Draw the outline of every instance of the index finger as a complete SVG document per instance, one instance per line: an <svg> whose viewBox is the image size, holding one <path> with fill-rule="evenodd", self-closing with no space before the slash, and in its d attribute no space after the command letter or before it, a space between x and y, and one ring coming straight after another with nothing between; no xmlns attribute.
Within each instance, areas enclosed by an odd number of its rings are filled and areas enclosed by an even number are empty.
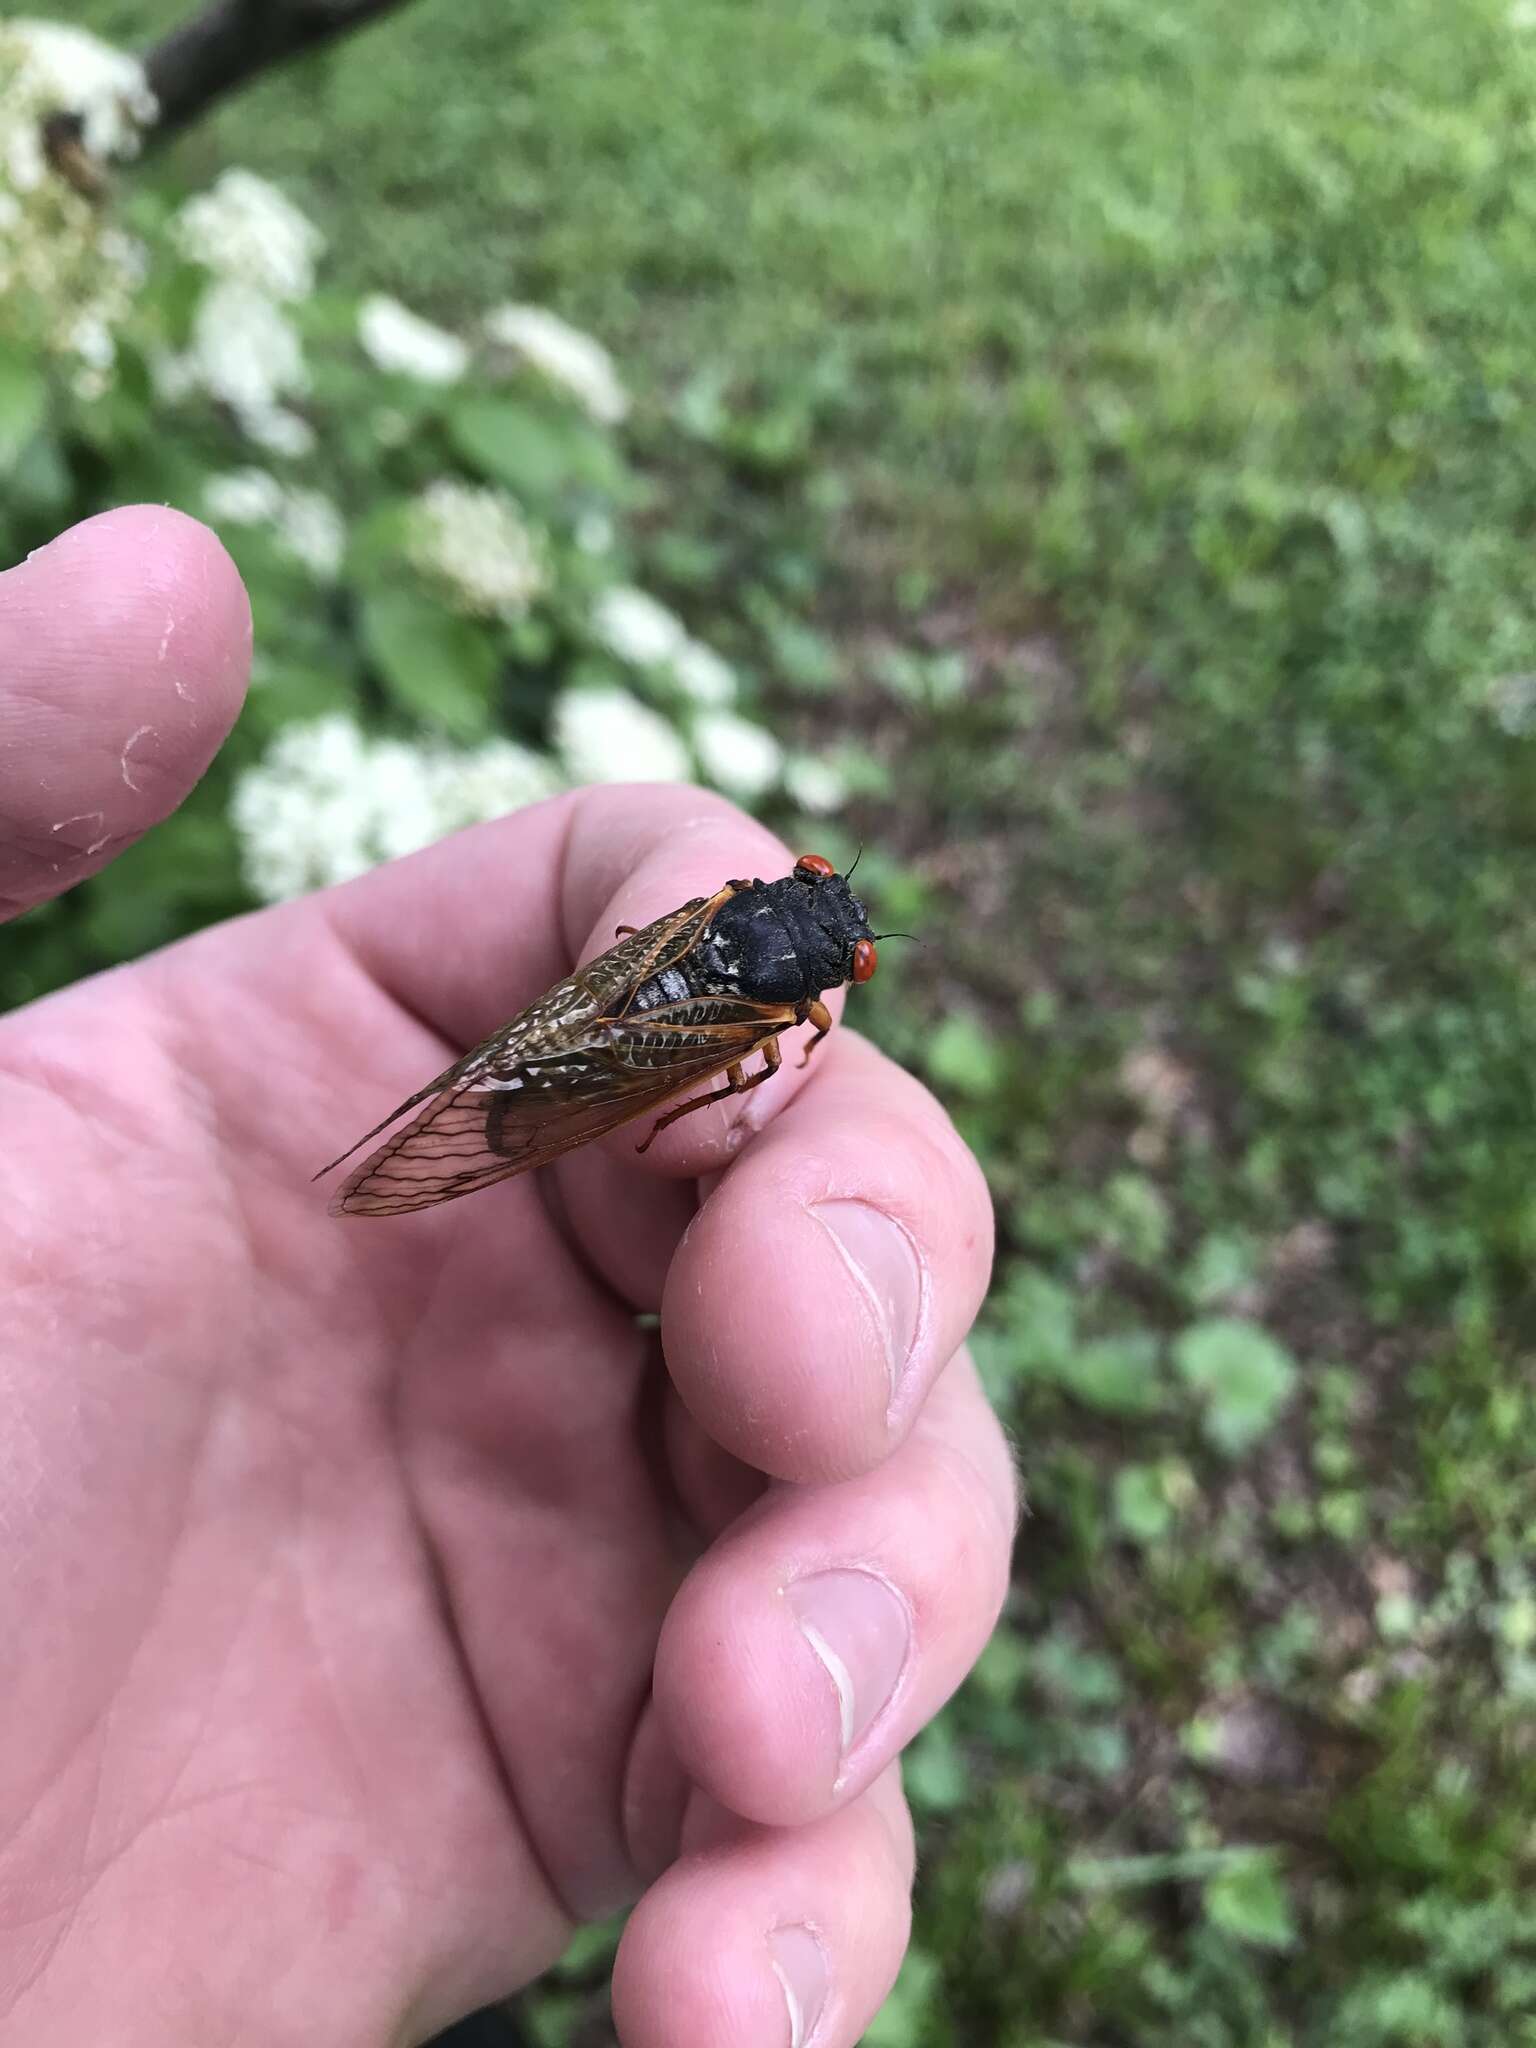
<svg viewBox="0 0 1536 2048"><path fill-rule="evenodd" d="M180 803L203 773L240 709L250 651L250 610L235 567L213 533L193 520L161 506L124 507L82 522L0 577L0 918L62 893L105 865Z"/></svg>

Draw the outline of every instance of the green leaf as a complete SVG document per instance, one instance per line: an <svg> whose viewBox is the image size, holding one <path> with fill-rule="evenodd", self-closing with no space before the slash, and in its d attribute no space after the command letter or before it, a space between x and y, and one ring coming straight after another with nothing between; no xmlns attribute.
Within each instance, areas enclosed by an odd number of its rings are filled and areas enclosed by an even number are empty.
<svg viewBox="0 0 1536 2048"><path fill-rule="evenodd" d="M356 694L342 669L280 659L260 666L242 712L241 726L268 736L290 723L315 719L329 713L356 713Z"/></svg>
<svg viewBox="0 0 1536 2048"><path fill-rule="evenodd" d="M408 556L414 508L411 500L399 497L379 498L352 526L348 535L347 570L350 577L361 582L385 581L398 573L399 563Z"/></svg>
<svg viewBox="0 0 1536 2048"><path fill-rule="evenodd" d="M929 1041L927 1061L930 1076L939 1086L971 1098L983 1098L996 1092L1004 1076L1003 1058L995 1040L976 1019L964 1012L955 1012L940 1024Z"/></svg>
<svg viewBox="0 0 1536 2048"><path fill-rule="evenodd" d="M1017 1264L977 1336L985 1343L989 1390L1001 1398L1019 1383L1057 1378L1076 1342L1076 1306L1070 1291L1041 1270Z"/></svg>
<svg viewBox="0 0 1536 2048"><path fill-rule="evenodd" d="M1147 1332L1132 1332L1089 1341L1067 1356L1056 1375L1062 1386L1089 1407L1110 1414L1142 1415L1156 1412L1163 1402L1163 1387L1158 1375L1158 1346L1156 1338Z"/></svg>
<svg viewBox="0 0 1536 2048"><path fill-rule="evenodd" d="M1120 1672L1112 1660L1094 1651L1082 1649L1068 1634L1057 1632L1043 1638L1035 1647L1032 1669L1037 1682L1058 1699L1078 1710L1116 1707L1124 1700L1125 1685Z"/></svg>
<svg viewBox="0 0 1536 2048"><path fill-rule="evenodd" d="M907 1795L918 1809L938 1812L950 1811L961 1803L968 1789L969 1773L966 1760L946 1720L941 1718L922 1731L904 1754L903 1779Z"/></svg>
<svg viewBox="0 0 1536 2048"><path fill-rule="evenodd" d="M0 352L0 471L9 471L43 423L47 409L47 388L45 379L37 364L20 353Z"/></svg>
<svg viewBox="0 0 1536 2048"><path fill-rule="evenodd" d="M861 2036L863 2048L917 2048L931 2036L928 2024L942 1987L941 1969L932 1956L916 1946L908 1952L895 1985L882 2006Z"/></svg>
<svg viewBox="0 0 1536 2048"><path fill-rule="evenodd" d="M1246 1858L1209 1880L1203 1888L1204 1909L1212 1924L1250 1944L1277 1949L1292 1947L1296 1937L1287 1887L1273 1856L1260 1852Z"/></svg>
<svg viewBox="0 0 1536 2048"><path fill-rule="evenodd" d="M622 1912L606 1920L577 1928L552 1974L568 1981L590 1978L601 1969L605 1972L617 1947L627 1915Z"/></svg>
<svg viewBox="0 0 1536 2048"><path fill-rule="evenodd" d="M611 447L575 413L554 415L505 397L471 396L459 400L449 413L447 425L450 443L472 468L534 504L544 505L575 483L615 489L621 476Z"/></svg>
<svg viewBox="0 0 1536 2048"><path fill-rule="evenodd" d="M488 633L471 621L448 612L409 590L369 592L362 600L360 616L363 641L387 691L400 708L466 741L483 737L491 727L499 665L497 651Z"/></svg>
<svg viewBox="0 0 1536 2048"><path fill-rule="evenodd" d="M1152 1182L1139 1174L1117 1174L1105 1189L1104 1238L1134 1263L1146 1267L1161 1265L1169 1237L1170 1223L1167 1201Z"/></svg>
<svg viewBox="0 0 1536 2048"><path fill-rule="evenodd" d="M1252 1282L1254 1263L1251 1245L1237 1236L1217 1233L1202 1240L1183 1277L1183 1284L1192 1304L1207 1309Z"/></svg>
<svg viewBox="0 0 1536 2048"><path fill-rule="evenodd" d="M588 2010L589 1999L579 1992L563 1992L540 1986L526 1998L519 2007L519 2017L527 2027L537 2048L570 2048L579 2037L579 2030Z"/></svg>
<svg viewBox="0 0 1536 2048"><path fill-rule="evenodd" d="M6 481L7 510L12 514L54 519L62 517L70 501L72 482L70 471L55 435L47 430L34 433L11 464ZM0 472L8 467L0 457Z"/></svg>
<svg viewBox="0 0 1536 2048"><path fill-rule="evenodd" d="M1123 1469L1116 1475L1113 1492L1114 1515L1118 1526L1131 1539L1142 1544L1154 1543L1166 1535L1173 1522L1173 1509L1167 1497L1161 1467L1148 1465L1135 1465Z"/></svg>
<svg viewBox="0 0 1536 2048"><path fill-rule="evenodd" d="M1217 1318L1190 1327L1174 1345L1174 1362L1185 1380L1206 1402L1204 1425L1208 1440L1230 1456L1241 1455L1266 1434L1293 1392L1298 1372L1288 1353L1260 1326L1237 1318Z"/></svg>

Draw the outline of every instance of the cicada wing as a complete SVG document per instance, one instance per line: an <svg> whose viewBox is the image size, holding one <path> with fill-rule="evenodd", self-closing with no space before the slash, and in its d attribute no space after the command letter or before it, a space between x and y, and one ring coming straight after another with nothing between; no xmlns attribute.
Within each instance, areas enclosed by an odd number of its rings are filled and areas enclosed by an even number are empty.
<svg viewBox="0 0 1536 2048"><path fill-rule="evenodd" d="M714 911L734 892L730 887L709 898L694 899L636 932L550 989L546 994L398 1106L345 1151L312 1177L322 1179L408 1112L431 1098L461 1093L484 1076L515 1075L515 1060L582 1038L605 1011L622 1009L625 999L641 981L688 950Z"/></svg>
<svg viewBox="0 0 1536 2048"><path fill-rule="evenodd" d="M443 1203L531 1169L622 1124L640 1110L631 1102L607 1098L554 1109L546 1102L536 1124L522 1106L508 1107L504 1090L469 1085L446 1092L355 1169L329 1205L335 1215L384 1215L407 1212Z"/></svg>
<svg viewBox="0 0 1536 2048"><path fill-rule="evenodd" d="M337 1215L382 1215L408 1212L448 1201L543 1164L640 1116L745 1058L794 1019L793 1010L738 1003L709 1006L717 1014L704 1023L678 1017L685 1005L605 1023L600 1036L562 1051L480 1071L441 1093L354 1170L330 1206ZM718 1022L723 1007L739 1014Z"/></svg>

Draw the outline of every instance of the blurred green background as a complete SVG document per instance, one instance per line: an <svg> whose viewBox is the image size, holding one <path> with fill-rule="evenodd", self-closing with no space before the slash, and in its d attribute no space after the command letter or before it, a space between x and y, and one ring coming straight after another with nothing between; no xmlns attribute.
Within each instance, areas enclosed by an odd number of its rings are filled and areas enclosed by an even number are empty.
<svg viewBox="0 0 1536 2048"><path fill-rule="evenodd" d="M923 1847L914 1953L869 2041L878 2048L1514 2047L1536 2043L1536 1444L1532 961L1536 946L1536 8L1464 1L852 0L589 0L563 8L421 0L350 44L255 86L134 177L142 192L190 190L237 162L279 182L325 228L338 287L391 292L450 327L501 297L537 301L604 337L638 400L624 443L644 487L636 547L646 580L753 678L755 714L796 744L852 744L851 798L822 836L838 856L862 839L881 918L922 931L859 1018L943 1093L990 1172L1002 1255L977 1350L1016 1439L1031 1502L1009 1615L975 1678L909 1757ZM245 901L232 864L192 898L172 871L140 870L131 908L101 898L54 920L10 1000ZM604 2043L606 1932L524 2003L519 2024L539 2044ZM76 17L137 48L181 12L146 0L88 0Z"/></svg>

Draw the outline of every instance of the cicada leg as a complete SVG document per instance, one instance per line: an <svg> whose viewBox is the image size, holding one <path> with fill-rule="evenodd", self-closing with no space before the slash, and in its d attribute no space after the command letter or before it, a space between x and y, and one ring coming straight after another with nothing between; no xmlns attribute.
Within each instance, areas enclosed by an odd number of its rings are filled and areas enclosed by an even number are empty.
<svg viewBox="0 0 1536 2048"><path fill-rule="evenodd" d="M634 935L638 928L625 924L621 924L615 927L616 936L622 938L623 936Z"/></svg>
<svg viewBox="0 0 1536 2048"><path fill-rule="evenodd" d="M644 1153L663 1130L683 1116L731 1096L747 1092L769 1079L780 1067L782 1056L777 1039L769 1039L763 1046L764 1067L748 1078L741 1063L734 1063L727 1068L727 1079L725 1084L707 1094L678 1106L660 1117L645 1140L636 1148L638 1153Z"/></svg>
<svg viewBox="0 0 1536 2048"><path fill-rule="evenodd" d="M810 1021L815 1027L815 1034L807 1046L798 1065L803 1068L808 1062L812 1053L832 1029L833 1020L826 1006L818 1000L813 1000L805 1006L802 1021Z"/></svg>

